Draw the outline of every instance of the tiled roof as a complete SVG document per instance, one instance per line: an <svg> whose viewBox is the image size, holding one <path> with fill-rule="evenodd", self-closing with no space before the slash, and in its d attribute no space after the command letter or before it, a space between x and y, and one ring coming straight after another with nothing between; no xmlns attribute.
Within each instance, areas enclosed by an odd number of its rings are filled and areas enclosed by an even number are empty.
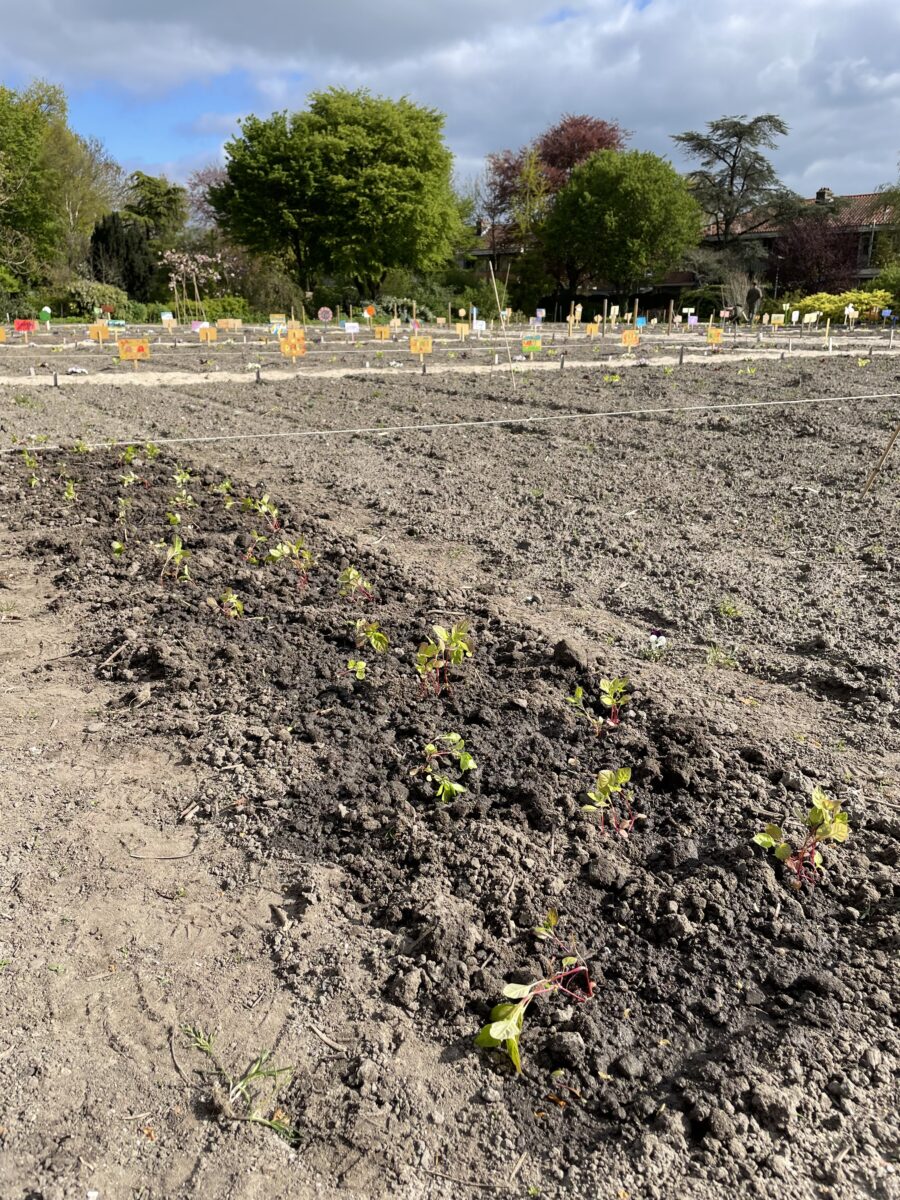
<svg viewBox="0 0 900 1200"><path fill-rule="evenodd" d="M880 192L839 196L834 197L835 210L833 216L835 221L850 230L873 226L882 227L893 225L895 219L891 206L885 203ZM772 235L779 233L782 223L777 221L769 221L748 230L753 236ZM830 208L831 204L818 204L816 198L803 198L803 205L812 208ZM715 227L711 226L706 233L707 237L715 237ZM748 225L753 226L752 215L747 221Z"/></svg>

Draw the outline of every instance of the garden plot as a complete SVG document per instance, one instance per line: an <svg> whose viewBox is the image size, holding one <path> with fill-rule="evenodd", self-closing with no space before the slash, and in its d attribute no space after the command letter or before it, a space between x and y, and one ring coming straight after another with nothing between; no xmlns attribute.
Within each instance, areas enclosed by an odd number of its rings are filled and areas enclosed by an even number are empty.
<svg viewBox="0 0 900 1200"><path fill-rule="evenodd" d="M58 668L72 689L97 689L93 756L107 772L126 754L144 756L140 781L163 754L179 785L153 802L130 852L160 856L151 872L191 870L191 923L208 937L215 921L244 926L207 969L219 989L197 986L190 952L169 950L181 982L167 999L159 992L155 920L170 919L181 877L153 875L167 899L131 927L129 988L98 1022L75 1023L77 989L100 970L89 919L53 879L41 919L76 917L53 947L52 1047L11 1047L3 1122L16 1185L66 1196L142 1176L151 1195L457 1195L468 1186L502 1195L713 1196L790 1189L795 1196L891 1195L896 1124L893 960L898 915L897 460L865 500L860 486L900 416L898 399L593 420L579 412L897 393L892 364L853 362L637 372L606 382L587 372L535 378L512 395L507 381L293 382L254 389L83 389L2 399L3 438L25 438L24 450L0 460L0 498L16 568L73 627L71 663L21 674L39 703ZM44 861L20 845L5 973L23 1027L45 1011L48 966L25 953ZM775 823L800 847L815 784L849 816L849 838L827 838L814 885L752 839ZM65 882L91 892L107 867L83 850L119 812L93 811L87 785L74 822L53 835L69 854ZM0 628L9 671L39 611L11 606ZM382 435L253 441L260 432L354 427L385 425ZM487 429L390 432L393 425L487 418L512 422ZM146 1082L104 1065L111 1043L148 1066ZM77 452L72 446L134 433L133 448ZM80 1089L75 1118L54 1081L64 1069ZM169 446L164 438L242 435L247 441ZM39 790L33 821L52 826L53 792ZM41 450L33 434L66 441L66 451ZM274 1051L252 1078L243 1073L260 1050ZM242 1153L260 1179L240 1183ZM127 1112L106 1105L123 1087ZM18 747L29 780L27 737Z"/></svg>

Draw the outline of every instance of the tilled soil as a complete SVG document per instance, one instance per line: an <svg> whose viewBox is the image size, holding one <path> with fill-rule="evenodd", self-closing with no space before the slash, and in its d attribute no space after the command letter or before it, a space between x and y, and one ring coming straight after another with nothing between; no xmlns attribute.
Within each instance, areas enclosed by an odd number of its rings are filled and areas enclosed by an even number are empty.
<svg viewBox="0 0 900 1200"><path fill-rule="evenodd" d="M209 1154L270 1146L275 1167L266 1194L456 1195L467 1188L505 1195L687 1196L766 1195L788 1187L796 1197L896 1196L896 964L900 838L896 458L865 500L860 486L900 415L898 398L695 413L653 413L597 422L578 413L897 393L892 365L825 362L810 370L789 363L664 373L651 367L603 384L593 375L522 379L515 394L496 381L294 383L256 390L65 393L1 408L6 435L173 437L495 419L513 422L488 428L173 447L124 465L120 451L41 451L37 469L17 457L0 460L6 527L81 626L76 650L112 696L104 716L114 746L165 745L192 782L190 823L214 850L208 867L227 898L248 886L241 872L215 865L225 849L269 872L286 898L246 953L290 1001L290 1027L319 1046L279 1099L293 1141L231 1122L207 1084L166 1079L167 1101L195 1107L194 1129L167 1127L159 1152L168 1162L203 1129ZM541 978L553 964L532 930L552 908L584 957L597 990L588 1002L556 996L532 1004L522 1040L524 1075L471 1042L507 982ZM795 890L789 873L750 842L767 820L785 821L795 834L814 782L851 810L850 843L827 851L819 886ZM35 1102L36 1086L11 1088L5 1135L16 1156L15 1194L76 1195L71 1169L22 1126L18 1105ZM475 649L444 696L422 695L413 658L432 624L470 621ZM455 801L441 805L421 770L423 745L449 730L461 733L478 764ZM630 766L640 820L621 838L581 808L600 768ZM595 712L600 677L629 677L623 721L598 736L565 699L582 685ZM317 560L305 588L288 565L248 562L254 530L274 540L302 535ZM357 618L378 620L392 643L358 682L347 669ZM191 579L160 580L159 540L172 541L166 511L179 512ZM213 491L229 477L234 497L271 495L285 534ZM351 563L372 582L373 598L340 598L336 578ZM173 506L175 464L189 468L192 507ZM208 603L234 590L245 614L230 619ZM646 658L651 627L670 638L659 661ZM151 1170L146 1196L217 1194L160 1187ZM104 1151L105 1180L123 1152L114 1143ZM0 1064L20 1076L29 1066L13 1054ZM231 1173L228 1194L252 1196ZM16 1003L34 1005L22 979ZM176 807L160 823L177 832Z"/></svg>

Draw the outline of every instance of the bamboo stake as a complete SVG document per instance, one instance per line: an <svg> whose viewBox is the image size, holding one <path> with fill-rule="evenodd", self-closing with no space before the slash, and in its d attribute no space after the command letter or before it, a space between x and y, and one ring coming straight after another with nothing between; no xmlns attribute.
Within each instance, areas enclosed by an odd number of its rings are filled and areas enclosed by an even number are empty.
<svg viewBox="0 0 900 1200"><path fill-rule="evenodd" d="M862 493L864 496L868 494L888 457L900 433L900 423L894 430L883 453L878 462L869 475Z"/></svg>

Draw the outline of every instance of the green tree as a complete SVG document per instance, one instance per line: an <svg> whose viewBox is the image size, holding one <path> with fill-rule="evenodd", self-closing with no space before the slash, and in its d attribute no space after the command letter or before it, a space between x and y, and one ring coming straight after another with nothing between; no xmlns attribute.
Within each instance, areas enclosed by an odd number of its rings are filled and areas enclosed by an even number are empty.
<svg viewBox="0 0 900 1200"><path fill-rule="evenodd" d="M258 252L290 254L301 286L308 289L322 272L352 279L365 296L375 295L387 271L395 266L424 271L442 265L452 252L462 229L459 209L451 187L452 156L443 142L443 115L405 99L393 100L336 88L312 94L306 111L261 119L252 116L243 121L240 135L227 144L227 178L209 189L209 200L223 228L236 242Z"/></svg>
<svg viewBox="0 0 900 1200"><path fill-rule="evenodd" d="M150 299L156 264L155 257L151 250L146 226L142 223L124 221L120 212L106 214L96 225L90 237L89 259L91 274L96 281L121 288L133 299L143 302Z"/></svg>
<svg viewBox="0 0 900 1200"><path fill-rule="evenodd" d="M51 132L55 122L65 122L66 106L63 91L41 81L20 92L0 86L0 264L22 278L37 278L44 266L56 256L62 229L60 202L54 186L57 182L47 151Z"/></svg>
<svg viewBox="0 0 900 1200"><path fill-rule="evenodd" d="M762 152L763 148L774 148L777 137L787 135L788 125L777 114L763 114L748 120L745 116L729 116L707 123L706 132L689 131L673 136L673 141L700 164L688 177L694 195L714 230L716 239L722 247L727 247L741 234L748 233L796 212L798 198L781 184L772 165Z"/></svg>
<svg viewBox="0 0 900 1200"><path fill-rule="evenodd" d="M126 219L143 224L155 249L159 250L171 247L183 229L188 217L188 193L186 189L170 182L163 176L153 176L137 171L128 178L128 200L122 212Z"/></svg>
<svg viewBox="0 0 900 1200"><path fill-rule="evenodd" d="M549 258L565 263L570 290L574 293L585 276L611 283L620 292L630 291L672 266L699 235L703 217L684 180L667 161L649 152L604 150L593 155L572 172L569 182L558 195L540 236Z"/></svg>

